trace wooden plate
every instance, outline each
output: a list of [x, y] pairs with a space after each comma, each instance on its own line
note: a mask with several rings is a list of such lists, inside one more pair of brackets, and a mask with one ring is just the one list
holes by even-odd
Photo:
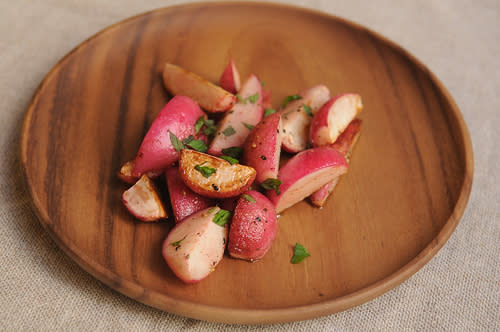
[[[317, 12], [282, 5], [250, 3], [202, 3], [156, 10], [113, 25], [78, 46], [55, 66], [40, 85], [28, 109], [22, 131], [22, 163], [34, 207], [43, 225], [61, 248], [88, 272], [117, 291], [146, 304], [174, 313], [198, 319], [237, 323], [266, 323], [301, 320], [337, 312], [370, 300], [403, 282], [431, 259], [451, 235], [463, 213], [470, 193], [473, 171], [473, 155], [469, 134], [459, 111], [450, 94], [428, 69], [399, 46], [361, 26]], [[148, 224], [136, 222], [122, 206], [120, 196], [126, 187], [114, 175], [122, 163], [134, 157], [145, 131], [168, 98], [161, 81], [160, 71], [165, 61], [173, 62], [216, 82], [230, 55], [234, 57], [243, 77], [255, 71], [272, 91], [274, 104], [278, 105], [283, 97], [319, 83], [325, 83], [334, 94], [352, 91], [362, 94], [365, 108], [361, 114], [364, 124], [361, 137], [352, 159], [350, 169], [322, 211], [302, 202], [286, 211], [280, 219], [279, 234], [271, 250], [262, 261], [252, 264], [228, 258], [224, 259], [211, 276], [198, 284], [186, 285], [176, 278], [162, 259], [160, 246], [173, 223]], [[306, 245], [312, 256], [297, 265], [289, 264], [295, 242]]]

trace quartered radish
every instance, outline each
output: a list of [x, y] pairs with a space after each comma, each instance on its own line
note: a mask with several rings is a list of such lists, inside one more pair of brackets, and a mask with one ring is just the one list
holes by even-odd
[[163, 73], [163, 80], [165, 88], [174, 95], [188, 96], [194, 100], [205, 110], [209, 112], [224, 112], [230, 109], [234, 105], [236, 98], [233, 94], [216, 85], [185, 69], [170, 63], [167, 63], [164, 68]]
[[146, 175], [142, 175], [140, 179], [131, 187], [123, 193], [122, 200], [125, 206], [133, 216], [143, 221], [155, 221], [160, 219], [167, 218], [167, 214], [164, 208], [161, 200], [152, 181]]
[[219, 122], [216, 134], [209, 148], [208, 153], [215, 155], [220, 155], [223, 149], [231, 147], [241, 147], [254, 126], [260, 122], [263, 116], [262, 99], [262, 88], [261, 83], [255, 74], [250, 76], [243, 85], [238, 95], [238, 100], [233, 109], [226, 113], [223, 119]]

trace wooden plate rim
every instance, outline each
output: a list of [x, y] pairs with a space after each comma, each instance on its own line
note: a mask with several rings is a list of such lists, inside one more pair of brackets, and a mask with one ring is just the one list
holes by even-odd
[[[34, 94], [25, 114], [20, 136], [20, 150], [24, 181], [30, 195], [32, 207], [44, 228], [59, 247], [74, 261], [94, 277], [113, 289], [144, 304], [179, 315], [202, 320], [228, 323], [251, 324], [266, 324], [304, 320], [335, 313], [367, 302], [397, 286], [414, 274], [435, 256], [450, 237], [464, 213], [470, 195], [473, 179], [474, 162], [472, 144], [469, 132], [462, 115], [457, 105], [451, 95], [439, 79], [423, 64], [407, 50], [382, 35], [355, 22], [313, 9], [284, 4], [249, 1], [232, 1], [222, 2], [216, 1], [207, 3], [198, 2], [171, 6], [156, 9], [124, 19], [101, 30], [78, 45], [57, 62], [41, 82]], [[352, 29], [361, 30], [406, 57], [423, 71], [438, 88], [450, 106], [452, 115], [457, 121], [463, 143], [465, 164], [463, 181], [458, 199], [450, 216], [437, 236], [413, 259], [394, 273], [375, 283], [350, 294], [335, 299], [327, 300], [319, 303], [275, 309], [239, 309], [206, 305], [172, 298], [167, 295], [147, 289], [110, 271], [90, 258], [63, 235], [52, 227], [48, 216], [29, 183], [27, 159], [27, 149], [30, 137], [29, 129], [31, 120], [39, 94], [61, 65], [77, 51], [90, 41], [128, 22], [150, 14], [199, 7], [235, 6], [236, 5], [272, 7], [303, 12], [339, 22]]]

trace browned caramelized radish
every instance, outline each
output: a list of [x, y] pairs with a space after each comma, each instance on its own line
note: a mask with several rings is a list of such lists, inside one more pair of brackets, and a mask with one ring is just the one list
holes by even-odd
[[209, 112], [224, 112], [230, 109], [234, 105], [236, 98], [233, 94], [193, 73], [171, 63], [167, 63], [164, 68], [163, 73], [163, 78], [164, 84], [167, 90], [174, 95], [182, 95], [190, 97], [194, 100], [205, 110]]
[[201, 195], [214, 198], [223, 198], [236, 196], [247, 190], [247, 188], [254, 182], [256, 175], [256, 171], [251, 167], [238, 164], [232, 164], [225, 160], [207, 154], [192, 150], [183, 149], [180, 153], [179, 165], [179, 169], [182, 179], [190, 189]]

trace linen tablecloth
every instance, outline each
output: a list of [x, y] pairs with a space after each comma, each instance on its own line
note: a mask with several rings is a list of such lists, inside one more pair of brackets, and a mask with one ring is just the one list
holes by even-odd
[[59, 249], [44, 230], [31, 209], [27, 192], [24, 187], [19, 159], [19, 135], [25, 110], [39, 83], [57, 61], [79, 43], [110, 24], [144, 11], [189, 1], [77, 0], [0, 0], [0, 174], [0, 331], [39, 330], [253, 330], [260, 329], [286, 331], [323, 330], [390, 330], [407, 331], [450, 330], [500, 330], [500, 224], [498, 219], [500, 191], [500, 4], [498, 0], [467, 1], [463, 0], [417, 1], [382, 0], [376, 1], [346, 0], [290, 0], [285, 3], [313, 8], [360, 23], [386, 36], [410, 51], [433, 71], [450, 91], [462, 112], [472, 137], [475, 160], [474, 184], [467, 209], [456, 230], [444, 247], [427, 265], [403, 284], [370, 302], [340, 313], [308, 321], [264, 326], [240, 326], [198, 321], [163, 312], [139, 303], [112, 290], [85, 272]]

